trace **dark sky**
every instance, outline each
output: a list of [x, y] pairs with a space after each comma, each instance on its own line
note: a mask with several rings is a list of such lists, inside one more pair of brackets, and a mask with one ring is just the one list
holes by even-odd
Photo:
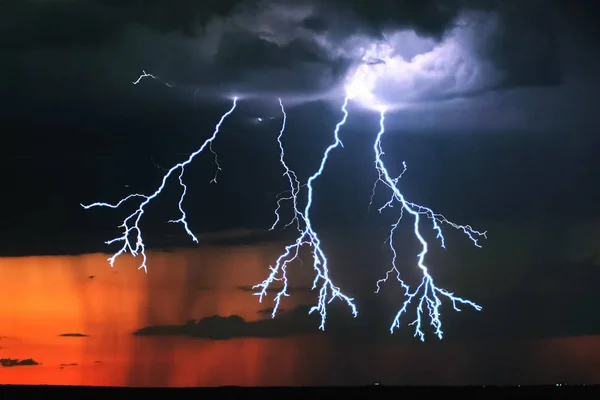
[[[598, 6], [592, 1], [430, 1], [208, 1], [174, 0], [166, 2], [124, 0], [22, 1], [0, 4], [0, 46], [4, 59], [0, 66], [0, 130], [4, 138], [0, 163], [4, 172], [0, 207], [4, 212], [3, 254], [67, 253], [106, 250], [103, 241], [118, 235], [117, 227], [132, 208], [83, 210], [79, 204], [97, 201], [115, 202], [132, 192], [152, 193], [165, 171], [201, 145], [221, 116], [231, 105], [231, 95], [242, 96], [238, 107], [214, 143], [222, 169], [217, 184], [209, 184], [215, 167], [210, 153], [200, 155], [185, 173], [189, 189], [185, 205], [191, 227], [197, 234], [242, 228], [261, 234], [272, 225], [276, 194], [287, 189], [276, 140], [281, 121], [277, 96], [288, 106], [288, 124], [284, 139], [289, 162], [303, 182], [314, 172], [341, 116], [339, 88], [360, 61], [359, 49], [382, 39], [393, 44], [397, 53], [420, 68], [402, 84], [392, 80], [378, 88], [377, 95], [395, 104], [409, 104], [388, 114], [388, 133], [384, 141], [387, 162], [397, 175], [404, 160], [409, 168], [401, 183], [409, 200], [432, 207], [452, 220], [485, 230], [488, 222], [583, 220], [600, 216], [599, 114], [596, 109], [599, 82], [597, 35]], [[379, 215], [367, 207], [376, 175], [372, 146], [378, 127], [378, 114], [351, 103], [348, 124], [340, 131], [345, 147], [334, 152], [322, 179], [315, 184], [314, 227], [332, 237], [383, 230], [392, 222], [392, 214]], [[142, 223], [149, 246], [190, 245], [179, 227], [165, 222], [178, 217], [177, 202], [180, 190], [174, 178], [161, 197], [150, 205]], [[143, 69], [160, 77], [132, 85]], [[375, 201], [382, 205], [388, 196], [380, 192]]]
[[[199, 232], [237, 228], [261, 229], [270, 226], [276, 193], [286, 189], [277, 158], [276, 136], [281, 120], [274, 94], [290, 104], [285, 141], [290, 164], [304, 179], [313, 172], [339, 118], [342, 98], [329, 94], [357, 62], [351, 48], [397, 32], [408, 32], [442, 44], [445, 36], [464, 46], [468, 65], [480, 71], [482, 85], [469, 87], [455, 70], [446, 71], [460, 91], [444, 92], [436, 81], [428, 85], [429, 97], [416, 97], [415, 107], [389, 115], [386, 155], [397, 171], [403, 159], [410, 167], [403, 181], [404, 192], [411, 198], [463, 222], [492, 219], [521, 219], [533, 214], [539, 217], [561, 214], [576, 218], [599, 213], [596, 181], [600, 170], [596, 155], [598, 116], [595, 110], [598, 50], [593, 44], [595, 7], [588, 2], [479, 2], [461, 1], [443, 2], [370, 2], [368, 8], [359, 2], [180, 2], [168, 3], [93, 1], [2, 2], [1, 44], [5, 57], [0, 76], [1, 100], [0, 119], [5, 140], [1, 159], [5, 172], [2, 208], [7, 211], [3, 224], [12, 231], [9, 248], [21, 243], [30, 251], [51, 237], [76, 236], [90, 246], [118, 225], [123, 211], [80, 210], [79, 202], [115, 201], [132, 191], [148, 192], [155, 188], [163, 172], [154, 165], [169, 167], [197, 148], [210, 133], [219, 116], [231, 105], [227, 97], [234, 92], [245, 97], [215, 143], [223, 170], [217, 185], [208, 185], [213, 169], [209, 155], [201, 155], [185, 176], [191, 182], [187, 205], [193, 229]], [[364, 224], [376, 217], [365, 217], [371, 185], [376, 176], [372, 164], [372, 141], [377, 129], [377, 114], [353, 107], [350, 118], [341, 135], [347, 148], [334, 154], [316, 194], [315, 217], [331, 231], [341, 224]], [[143, 219], [151, 232], [171, 229], [163, 220], [175, 217], [176, 181]], [[130, 84], [144, 68], [174, 85], [170, 88], [150, 79], [136, 86]], [[480, 12], [463, 24], [474, 29], [455, 36], [456, 17], [467, 12]], [[425, 101], [450, 93], [456, 98], [445, 101]], [[261, 125], [254, 122], [258, 116], [266, 119]], [[578, 204], [573, 211], [564, 204]]]

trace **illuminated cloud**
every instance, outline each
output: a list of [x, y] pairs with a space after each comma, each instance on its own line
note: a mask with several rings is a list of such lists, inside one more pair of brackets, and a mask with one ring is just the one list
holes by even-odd
[[[269, 101], [281, 96], [287, 105], [327, 98], [339, 105], [350, 77], [359, 70], [365, 75], [377, 75], [370, 83], [373, 97], [385, 104], [414, 109], [402, 116], [403, 129], [488, 129], [490, 124], [507, 129], [523, 125], [524, 113], [536, 113], [535, 123], [543, 129], [556, 127], [555, 114], [562, 114], [567, 127], [591, 114], [588, 110], [573, 110], [573, 104], [591, 104], [589, 80], [575, 88], [564, 89], [584, 73], [598, 81], [595, 59], [600, 56], [592, 38], [597, 25], [592, 14], [568, 0], [515, 2], [491, 0], [425, 0], [413, 2], [386, 0], [284, 0], [196, 2], [178, 0], [150, 5], [129, 1], [97, 0], [93, 2], [48, 0], [43, 2], [13, 2], [0, 15], [0, 40], [11, 69], [0, 76], [8, 92], [19, 93], [21, 104], [46, 109], [59, 91], [76, 106], [117, 112], [142, 113], [149, 107], [160, 107], [164, 113], [176, 113], [205, 101], [214, 102], [216, 97], [245, 96]], [[144, 69], [172, 86], [156, 84], [130, 85]], [[545, 103], [543, 111], [529, 110]], [[376, 61], [388, 57], [386, 65]], [[373, 102], [363, 99], [363, 106]]]
[[[365, 28], [348, 29], [345, 25], [366, 26], [356, 15], [344, 13], [336, 18], [332, 10], [323, 10], [307, 3], [283, 3], [267, 2], [262, 8], [254, 9], [240, 8], [228, 18], [214, 18], [207, 23], [202, 35], [190, 41], [188, 47], [197, 62], [181, 68], [179, 73], [168, 73], [178, 84], [213, 94], [237, 95], [243, 97], [283, 97], [285, 101], [306, 101], [329, 98], [339, 99], [346, 87], [352, 87], [365, 107], [372, 108], [377, 103], [393, 106], [408, 106], [417, 103], [438, 101], [469, 96], [487, 91], [510, 86], [514, 76], [520, 74], [521, 63], [514, 68], [500, 68], [492, 49], [505, 39], [507, 26], [498, 12], [467, 11], [458, 13], [447, 24], [441, 34], [435, 36], [419, 33], [415, 26], [394, 27], [374, 33]], [[557, 80], [549, 78], [539, 82], [515, 79], [522, 84], [555, 84]], [[528, 64], [539, 65], [540, 58], [547, 58], [545, 53], [529, 57]], [[323, 24], [320, 29], [314, 28], [308, 21], [319, 20]], [[218, 88], [211, 86], [218, 81]]]
[[417, 36], [413, 31], [402, 31], [386, 34], [384, 40], [377, 41], [361, 48], [363, 54], [362, 62], [349, 72], [345, 86], [351, 96], [368, 108], [381, 108], [409, 107], [416, 103], [437, 101], [463, 97], [493, 89], [502, 84], [502, 75], [491, 62], [481, 57], [481, 49], [491, 38], [498, 28], [498, 20], [494, 15], [472, 14], [458, 19], [455, 27], [438, 42], [434, 40]]

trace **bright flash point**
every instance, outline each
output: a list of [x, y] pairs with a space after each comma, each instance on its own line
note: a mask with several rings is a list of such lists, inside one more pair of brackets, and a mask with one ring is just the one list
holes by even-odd
[[385, 43], [378, 43], [370, 46], [364, 53], [362, 61], [350, 75], [345, 86], [346, 93], [349, 98], [360, 103], [363, 106], [370, 109], [379, 111], [389, 107], [378, 99], [375, 93], [376, 87], [380, 78], [388, 69], [394, 66], [389, 64], [392, 60], [392, 47]]

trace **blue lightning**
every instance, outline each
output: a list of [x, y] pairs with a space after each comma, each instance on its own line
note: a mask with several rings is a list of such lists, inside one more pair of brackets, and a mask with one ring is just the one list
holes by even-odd
[[[159, 77], [152, 74], [148, 73], [144, 70], [142, 70], [142, 73], [135, 81], [131, 82], [135, 85], [139, 84], [144, 78], [151, 78], [155, 80], [159, 80], [160, 81]], [[173, 85], [167, 82], [162, 81], [162, 83], [166, 86], [173, 89]]]
[[[400, 203], [401, 207], [400, 215], [397, 221], [392, 225], [388, 239], [392, 254], [392, 268], [386, 272], [385, 278], [378, 280], [376, 294], [381, 289], [380, 285], [395, 273], [398, 281], [405, 291], [406, 299], [402, 306], [396, 315], [390, 328], [391, 333], [400, 326], [400, 317], [407, 312], [407, 308], [414, 298], [421, 294], [418, 302], [416, 319], [410, 325], [415, 325], [415, 336], [419, 337], [421, 341], [425, 341], [425, 335], [422, 329], [422, 317], [425, 305], [427, 307], [431, 325], [440, 340], [443, 336], [441, 317], [439, 309], [441, 305], [441, 297], [446, 297], [451, 301], [456, 311], [462, 311], [458, 307], [458, 303], [469, 305], [479, 311], [483, 308], [471, 301], [459, 297], [450, 292], [436, 286], [425, 262], [425, 257], [428, 251], [428, 244], [421, 234], [420, 225], [421, 216], [427, 216], [431, 221], [443, 248], [445, 248], [445, 240], [442, 232], [441, 225], [446, 224], [465, 233], [476, 247], [481, 247], [478, 242], [478, 237], [486, 237], [486, 232], [480, 232], [475, 230], [468, 225], [458, 225], [449, 221], [442, 215], [435, 213], [429, 208], [409, 202], [400, 191], [398, 187], [398, 181], [406, 170], [406, 162], [402, 173], [396, 178], [392, 178], [383, 161], [382, 138], [385, 132], [385, 110], [380, 110], [380, 129], [374, 142], [375, 164], [379, 176], [376, 183], [381, 182], [392, 191], [392, 198], [377, 211], [381, 212], [385, 209], [393, 206], [394, 202]], [[421, 282], [412, 292], [409, 285], [402, 280], [396, 264], [397, 254], [394, 245], [393, 239], [395, 231], [402, 219], [405, 210], [414, 218], [414, 233], [421, 245], [422, 251], [418, 254], [417, 263], [423, 275]]]
[[278, 99], [282, 114], [283, 117], [282, 124], [277, 140], [280, 151], [280, 162], [285, 171], [283, 175], [288, 179], [290, 196], [286, 197], [280, 197], [277, 202], [277, 206], [275, 210], [276, 219], [270, 229], [270, 230], [274, 230], [279, 223], [280, 219], [279, 211], [284, 201], [292, 201], [294, 211], [294, 215], [291, 221], [286, 224], [283, 228], [290, 226], [295, 222], [299, 232], [301, 229], [300, 224], [304, 217], [298, 208], [298, 194], [301, 186], [296, 174], [288, 166], [285, 160], [285, 153], [282, 140], [286, 125], [287, 119], [287, 115], [281, 99]]
[[[237, 98], [236, 96], [230, 109], [222, 115], [214, 130], [212, 136], [205, 141], [200, 148], [194, 152], [184, 161], [173, 166], [163, 177], [161, 184], [155, 192], [150, 195], [138, 194], [132, 194], [124, 198], [115, 204], [100, 202], [93, 203], [88, 205], [81, 204], [82, 208], [89, 209], [95, 207], [106, 207], [116, 209], [127, 201], [134, 198], [138, 198], [142, 200], [137, 209], [125, 219], [119, 227], [123, 229], [122, 235], [104, 243], [109, 245], [118, 242], [123, 242], [121, 249], [108, 259], [111, 266], [114, 266], [115, 260], [124, 253], [129, 252], [135, 257], [138, 255], [142, 255], [142, 262], [138, 269], [142, 269], [147, 272], [147, 262], [146, 249], [142, 236], [142, 232], [139, 226], [140, 221], [145, 211], [145, 207], [162, 192], [170, 176], [174, 173], [179, 170], [179, 183], [183, 190], [178, 205], [181, 215], [180, 219], [168, 221], [171, 223], [181, 223], [186, 233], [191, 237], [194, 242], [198, 242], [197, 237], [193, 234], [188, 225], [185, 212], [182, 205], [187, 191], [187, 187], [183, 180], [183, 175], [185, 171], [185, 167], [192, 162], [197, 155], [201, 153], [208, 147], [214, 156], [215, 162], [217, 162], [216, 154], [212, 149], [212, 144], [218, 135], [222, 124], [229, 115], [233, 113], [237, 105]], [[153, 76], [145, 73], [133, 84], [137, 84], [141, 78], [146, 77], [157, 78]], [[131, 234], [135, 237], [135, 245], [133, 245], [130, 239]], [[217, 173], [220, 168], [219, 164], [217, 163]], [[216, 174], [211, 182], [216, 181]]]
[[[303, 221], [303, 228], [299, 228], [299, 235], [294, 243], [285, 247], [285, 251], [276, 261], [275, 265], [270, 267], [271, 274], [261, 283], [253, 287], [261, 290], [254, 294], [258, 296], [261, 303], [269, 287], [274, 281], [283, 282], [283, 288], [275, 295], [272, 317], [275, 317], [282, 298], [288, 296], [288, 289], [287, 268], [290, 263], [299, 258], [299, 251], [302, 246], [307, 245], [312, 248], [313, 266], [316, 274], [312, 287], [313, 291], [320, 285], [317, 304], [309, 310], [309, 315], [316, 311], [322, 316], [319, 329], [324, 330], [327, 316], [327, 305], [337, 298], [345, 302], [350, 308], [355, 318], [358, 314], [357, 309], [353, 301], [354, 299], [343, 294], [338, 287], [334, 285], [329, 275], [328, 260], [321, 246], [320, 240], [312, 225], [310, 217], [310, 212], [313, 200], [313, 182], [320, 177], [324, 170], [330, 153], [338, 147], [344, 147], [339, 137], [339, 131], [346, 122], [348, 115], [347, 109], [349, 97], [346, 97], [341, 108], [344, 117], [336, 124], [334, 131], [334, 141], [325, 151], [318, 169], [308, 180], [306, 184], [308, 191], [307, 196], [308, 200], [303, 213], [298, 210], [296, 200], [299, 188], [295, 174], [291, 173], [284, 160], [284, 154], [281, 137], [285, 128], [285, 112], [281, 104], [284, 120], [279, 139], [281, 154], [281, 162], [285, 170], [291, 186], [291, 198], [294, 204], [296, 222]], [[274, 227], [279, 220], [278, 209], [276, 211], [277, 219]]]
[[[400, 214], [396, 222], [392, 224], [388, 240], [392, 253], [391, 268], [385, 273], [385, 278], [378, 280], [376, 294], [380, 291], [381, 285], [394, 274], [405, 292], [406, 299], [395, 317], [390, 329], [391, 334], [400, 326], [400, 319], [414, 298], [418, 298], [416, 318], [410, 325], [415, 325], [415, 334], [424, 342], [423, 315], [426, 307], [436, 335], [442, 340], [443, 335], [440, 311], [441, 298], [445, 297], [451, 301], [455, 310], [460, 311], [457, 304], [467, 304], [480, 311], [483, 307], [436, 286], [425, 262], [425, 257], [428, 251], [428, 243], [421, 234], [420, 225], [422, 215], [430, 219], [442, 248], [446, 248], [441, 226], [445, 224], [463, 232], [477, 247], [481, 247], [478, 242], [479, 238], [486, 237], [486, 232], [475, 231], [471, 226], [455, 224], [429, 208], [407, 201], [398, 188], [398, 182], [406, 171], [406, 164], [398, 177], [392, 178], [383, 161], [382, 139], [385, 132], [385, 109], [380, 109], [380, 128], [373, 146], [378, 177], [373, 187], [370, 207], [379, 181], [392, 191], [391, 197], [378, 211], [393, 207], [395, 203], [400, 203]], [[280, 210], [285, 200], [292, 203], [294, 215], [284, 228], [295, 223], [298, 233], [297, 239], [277, 258], [275, 265], [269, 267], [271, 272], [263, 282], [254, 286], [261, 303], [270, 285], [277, 281], [283, 285], [274, 298], [272, 318], [276, 316], [282, 298], [289, 296], [288, 287], [287, 266], [296, 260], [300, 261], [299, 254], [301, 248], [306, 244], [312, 249], [313, 267], [316, 273], [311, 290], [319, 288], [317, 304], [310, 309], [309, 313], [318, 312], [321, 318], [320, 329], [325, 330], [327, 315], [327, 305], [337, 298], [345, 302], [350, 308], [355, 318], [358, 314], [353, 298], [346, 296], [332, 281], [329, 275], [328, 260], [321, 247], [321, 242], [312, 225], [310, 214], [313, 202], [313, 183], [322, 175], [331, 152], [335, 149], [344, 146], [338, 134], [348, 119], [348, 101], [358, 95], [367, 96], [360, 76], [349, 86], [341, 109], [343, 116], [334, 128], [334, 142], [325, 150], [318, 169], [308, 180], [306, 184], [301, 185], [296, 173], [286, 164], [283, 137], [286, 128], [287, 116], [283, 103], [279, 100], [282, 116], [282, 123], [277, 140], [280, 151], [280, 161], [289, 185], [289, 195], [278, 199], [272, 231], [281, 223]], [[212, 146], [224, 121], [236, 108], [238, 99], [234, 97], [232, 107], [221, 116], [211, 137], [184, 161], [176, 165], [166, 172], [158, 189], [150, 195], [133, 193], [114, 204], [99, 202], [81, 206], [86, 209], [97, 207], [119, 208], [122, 204], [135, 198], [141, 200], [138, 208], [126, 218], [119, 227], [124, 229], [122, 235], [105, 243], [123, 242], [121, 249], [108, 259], [111, 267], [121, 254], [128, 252], [135, 256], [142, 255], [142, 262], [139, 268], [147, 272], [145, 246], [139, 224], [147, 205], [161, 193], [171, 175], [179, 171], [178, 180], [182, 190], [178, 205], [181, 217], [168, 223], [181, 223], [186, 233], [197, 243], [199, 239], [191, 232], [183, 206], [187, 188], [183, 179], [185, 168], [199, 154], [207, 148], [212, 154], [217, 168], [211, 183], [215, 183], [220, 170], [217, 155]], [[414, 290], [402, 280], [396, 263], [397, 255], [393, 239], [405, 211], [414, 217], [414, 233], [422, 248], [417, 257], [417, 264], [423, 275], [421, 282]], [[308, 188], [306, 206], [302, 212], [299, 207], [298, 198], [300, 191], [304, 187]], [[158, 77], [144, 71], [133, 84], [137, 85], [144, 77], [161, 81]], [[174, 87], [166, 82], [162, 82], [168, 87]]]

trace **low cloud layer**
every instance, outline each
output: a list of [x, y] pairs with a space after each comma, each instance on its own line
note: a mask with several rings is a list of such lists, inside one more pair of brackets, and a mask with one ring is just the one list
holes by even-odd
[[[248, 337], [263, 338], [272, 338], [285, 337], [299, 334], [314, 333], [317, 331], [314, 323], [312, 326], [306, 323], [306, 318], [290, 318], [290, 315], [284, 314], [281, 320], [274, 323], [271, 319], [260, 320], [255, 322], [248, 322], [236, 315], [228, 317], [215, 316], [201, 319], [198, 322], [190, 321], [186, 324], [181, 326], [155, 326], [145, 327], [133, 333], [137, 336], [160, 336], [181, 335], [218, 340], [226, 340], [234, 338]], [[303, 308], [303, 315], [309, 310]], [[298, 312], [292, 313], [297, 316]]]
[[[445, 340], [457, 340], [478, 341], [524, 339], [594, 335], [600, 334], [600, 324], [593, 319], [579, 317], [592, 313], [599, 296], [592, 285], [582, 289], [580, 282], [596, 282], [598, 277], [597, 257], [593, 256], [582, 260], [539, 265], [532, 270], [513, 291], [502, 297], [477, 302], [483, 306], [483, 312], [476, 312], [466, 307], [459, 313], [454, 313], [450, 304], [442, 305], [442, 317]], [[159, 326], [147, 326], [133, 333], [137, 336], [188, 336], [216, 340], [225, 340], [237, 338], [278, 338], [309, 334], [324, 334], [339, 340], [395, 340], [399, 337], [409, 339], [414, 332], [414, 327], [408, 325], [414, 317], [414, 308], [401, 320], [402, 328], [392, 336], [386, 328], [393, 318], [393, 314], [386, 315], [376, 308], [360, 309], [360, 316], [354, 319], [346, 308], [333, 306], [328, 309], [327, 327], [324, 333], [318, 330], [319, 315], [309, 314], [310, 306], [302, 305], [288, 311], [280, 310], [275, 318], [271, 318], [272, 309], [262, 309], [257, 313], [264, 318], [257, 321], [245, 321], [242, 317], [235, 315], [227, 317], [215, 316], [187, 322], [183, 325]], [[556, 312], [555, 304], [560, 304], [562, 310], [579, 310], [576, 312]], [[430, 341], [435, 337], [427, 326], [423, 326]], [[537, 279], [538, 283], [533, 290], [530, 282]]]
[[34, 366], [39, 365], [39, 363], [32, 359], [22, 359], [0, 358], [0, 366], [5, 367], [29, 366]]
[[58, 336], [65, 337], [88, 337], [89, 335], [84, 334], [80, 333], [63, 333]]

